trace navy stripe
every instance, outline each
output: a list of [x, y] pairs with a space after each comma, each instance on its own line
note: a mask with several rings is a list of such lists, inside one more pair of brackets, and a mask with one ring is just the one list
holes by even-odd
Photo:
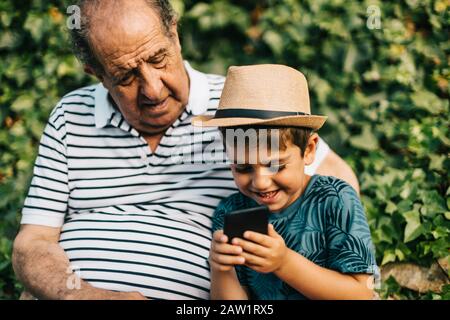
[[209, 282], [211, 280], [210, 279], [198, 274], [187, 271], [183, 269], [178, 269], [173, 267], [157, 265], [155, 264], [146, 263], [138, 261], [130, 260], [109, 259], [103, 258], [72, 258], [68, 261], [72, 262], [83, 261], [112, 262], [113, 263], [129, 264], [136, 265], [140, 265], [159, 268], [166, 270], [168, 270], [182, 273], [197, 277], [201, 279], [205, 280]]
[[96, 146], [82, 145], [68, 144], [67, 147], [77, 148], [88, 149], [119, 149], [117, 148], [125, 149], [129, 149], [138, 148], [147, 147], [149, 146], [142, 144], [138, 145], [134, 145], [116, 146], [102, 146], [98, 145]]
[[70, 192], [60, 191], [62, 190], [57, 190], [45, 187], [44, 187], [40, 185], [31, 184], [30, 186], [30, 190], [32, 188], [36, 188], [46, 190], [53, 192], [60, 193], [68, 195], [69, 193]]
[[[82, 198], [70, 196], [70, 199], [75, 200], [93, 200], [108, 199], [112, 199], [120, 197], [130, 197], [139, 195], [148, 194], [148, 192], [144, 192], [140, 193], [135, 193], [124, 195], [116, 195], [100, 197], [82, 197]], [[231, 190], [235, 190], [235, 188], [228, 187], [212, 186], [190, 186], [189, 188], [190, 190], [195, 189], [205, 189], [207, 190], [212, 189], [225, 190], [223, 189]], [[163, 188], [165, 189], [160, 189], [154, 192], [174, 191], [175, 190], [177, 191], [186, 190], [186, 188]]]
[[33, 178], [34, 177], [38, 177], [38, 178], [52, 181], [65, 185], [66, 185], [66, 182], [65, 181], [61, 181], [53, 178], [41, 176], [37, 174], [34, 174]]
[[62, 143], [62, 142], [51, 136], [44, 131], [43, 134], [45, 136], [49, 138], [58, 143], [64, 147], [66, 146]]
[[66, 163], [67, 162], [63, 161], [49, 157], [39, 153], [38, 156], [39, 158], [43, 158], [46, 159], [60, 163], [64, 165], [66, 165]]
[[[49, 208], [45, 208], [34, 206], [24, 205], [24, 208], [34, 209], [38, 209], [38, 210], [46, 212], [49, 211], [59, 213], [65, 214], [66, 212], [67, 211], [63, 211]], [[29, 195], [28, 197], [30, 197]]]
[[143, 276], [156, 279], [165, 280], [171, 282], [173, 282], [193, 287], [206, 292], [209, 293], [209, 288], [205, 288], [201, 286], [193, 284], [194, 283], [188, 283], [184, 281], [176, 280], [174, 279], [161, 276], [158, 276], [150, 274], [125, 270], [102, 269], [96, 268], [79, 268], [80, 272], [87, 271], [100, 272], [104, 272], [117, 273], [134, 275]]
[[40, 168], [46, 169], [58, 172], [65, 175], [68, 173], [57, 169], [48, 167], [46, 166], [35, 164], [35, 167]]
[[95, 228], [80, 228], [76, 229], [70, 230], [65, 230], [61, 231], [61, 234], [66, 233], [82, 231], [96, 231], [117, 232], [127, 232], [141, 234], [160, 236], [166, 238], [182, 242], [184, 241], [185, 242], [200, 248], [208, 251], [209, 253], [209, 247], [206, 247], [199, 244], [195, 242], [187, 240], [188, 239], [181, 239], [164, 234], [147, 231], [136, 230], [128, 229], [115, 229]]
[[[193, 262], [194, 261], [187, 260], [166, 255], [149, 252], [133, 250], [116, 249], [108, 248], [86, 247], [83, 247], [79, 248], [66, 248], [65, 250], [66, 252], [75, 251], [83, 251], [90, 250], [97, 251], [118, 252], [134, 254], [138, 254], [148, 256], [153, 256], [157, 257], [170, 259], [189, 264], [189, 265], [193, 265], [202, 269], [209, 271], [209, 268]], [[79, 231], [86, 231], [86, 229], [79, 229]], [[96, 231], [106, 230], [104, 229], [100, 229]], [[138, 233], [140, 232], [135, 231], [131, 231], [133, 232]], [[117, 230], [115, 231], [119, 231], [121, 230]]]
[[66, 155], [52, 147], [49, 146], [41, 142], [40, 146], [42, 146], [55, 152], [59, 154], [65, 158], [66, 158]]
[[200, 255], [200, 254], [183, 249], [179, 247], [176, 247], [159, 243], [144, 241], [135, 240], [121, 239], [106, 238], [90, 237], [82, 237], [78, 238], [72, 238], [59, 240], [59, 242], [82, 241], [93, 240], [98, 241], [119, 242], [131, 243], [140, 244], [146, 244], [150, 245], [163, 247], [171, 249], [180, 251], [196, 256], [200, 258], [204, 258], [204, 256]]
[[108, 283], [120, 284], [143, 288], [147, 289], [151, 289], [164, 292], [173, 293], [178, 295], [185, 296], [185, 297], [198, 300], [200, 298], [188, 294], [183, 292], [179, 292], [174, 290], [158, 287], [149, 286], [140, 284], [132, 283], [121, 281], [112, 280], [100, 279], [92, 279], [86, 278], [82, 280], [84, 280], [93, 283], [103, 282]]

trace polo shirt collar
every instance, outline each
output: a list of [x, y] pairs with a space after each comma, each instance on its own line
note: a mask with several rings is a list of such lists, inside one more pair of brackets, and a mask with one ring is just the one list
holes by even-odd
[[185, 61], [184, 64], [190, 80], [190, 88], [188, 104], [186, 107], [187, 112], [194, 115], [199, 115], [204, 113], [207, 111], [209, 99], [209, 84], [207, 76], [205, 74], [193, 69], [187, 61]]
[[[207, 77], [205, 74], [193, 69], [187, 61], [184, 61], [184, 65], [189, 77], [190, 83], [189, 99], [185, 110], [190, 114], [195, 115], [200, 115], [207, 111], [209, 99], [209, 85]], [[109, 124], [116, 110], [108, 97], [108, 90], [104, 87], [102, 83], [99, 83], [96, 88], [94, 97], [95, 101], [95, 124], [97, 128], [103, 128]]]
[[94, 97], [95, 101], [95, 124], [96, 128], [103, 128], [107, 126], [110, 122], [115, 112], [115, 109], [111, 102], [108, 98], [108, 90], [104, 87], [102, 83], [99, 83], [96, 88]]

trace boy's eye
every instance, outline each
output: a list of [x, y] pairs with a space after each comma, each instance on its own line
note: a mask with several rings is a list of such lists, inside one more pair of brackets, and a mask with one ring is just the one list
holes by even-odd
[[239, 172], [240, 173], [244, 173], [251, 172], [252, 168], [251, 166], [243, 164], [235, 164], [234, 167], [235, 171]]
[[272, 173], [276, 173], [282, 170], [287, 166], [283, 164], [271, 164], [268, 166], [268, 170]]

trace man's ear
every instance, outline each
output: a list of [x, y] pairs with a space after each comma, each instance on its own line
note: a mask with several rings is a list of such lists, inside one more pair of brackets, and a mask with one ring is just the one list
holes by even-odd
[[178, 21], [175, 19], [172, 23], [170, 29], [170, 34], [172, 38], [172, 40], [180, 51], [181, 51], [181, 46], [177, 29], [178, 27]]
[[319, 137], [317, 133], [313, 133], [309, 138], [308, 142], [305, 148], [304, 157], [304, 163], [305, 165], [309, 165], [313, 163], [314, 162], [316, 150], [319, 139]]
[[99, 79], [100, 82], [103, 82], [103, 76], [97, 73], [92, 67], [88, 65], [84, 65], [83, 68], [84, 68], [84, 72]]

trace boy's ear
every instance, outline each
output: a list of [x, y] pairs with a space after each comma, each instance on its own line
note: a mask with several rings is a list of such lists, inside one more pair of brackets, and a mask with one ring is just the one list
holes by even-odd
[[304, 156], [304, 165], [308, 165], [312, 164], [315, 158], [316, 149], [319, 139], [319, 137], [317, 133], [313, 133], [309, 138], [308, 142], [305, 149]]

